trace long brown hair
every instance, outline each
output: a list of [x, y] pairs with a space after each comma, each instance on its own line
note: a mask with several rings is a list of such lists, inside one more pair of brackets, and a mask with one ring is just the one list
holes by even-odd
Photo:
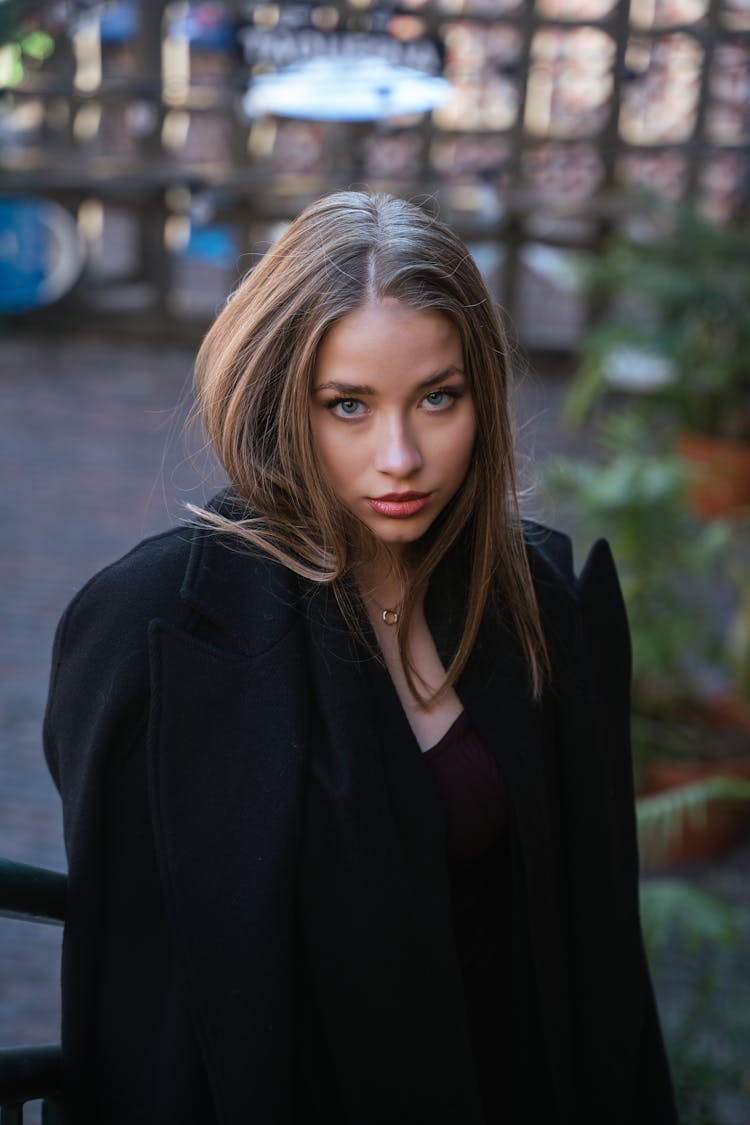
[[373, 545], [371, 534], [338, 502], [319, 466], [311, 437], [309, 402], [318, 348], [329, 327], [365, 302], [391, 297], [414, 309], [440, 313], [452, 322], [460, 333], [467, 377], [476, 412], [477, 438], [467, 478], [439, 521], [437, 534], [425, 536], [424, 551], [411, 570], [398, 626], [400, 650], [410, 687], [423, 702], [405, 641], [417, 602], [435, 568], [463, 531], [470, 535], [471, 570], [466, 621], [459, 647], [433, 700], [458, 678], [466, 664], [493, 591], [503, 597], [524, 649], [533, 695], [539, 698], [548, 672], [548, 657], [524, 544], [518, 507], [508, 395], [508, 349], [496, 310], [469, 251], [455, 233], [414, 204], [386, 195], [340, 192], [322, 198], [304, 210], [239, 285], [209, 331], [198, 353], [195, 372], [199, 407], [209, 437], [237, 493], [252, 515], [237, 522], [198, 508], [201, 518], [259, 548], [312, 582], [331, 583], [348, 624], [359, 632], [353, 567]]

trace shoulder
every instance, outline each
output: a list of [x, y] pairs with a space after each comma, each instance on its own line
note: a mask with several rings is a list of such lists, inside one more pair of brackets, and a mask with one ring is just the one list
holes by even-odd
[[126, 554], [94, 574], [69, 603], [57, 626], [52, 653], [45, 731], [48, 739], [51, 720], [61, 708], [66, 711], [68, 698], [80, 699], [81, 685], [87, 685], [90, 696], [111, 701], [114, 697], [123, 698], [131, 684], [133, 696], [144, 697], [148, 662], [148, 630], [150, 621], [156, 617], [177, 618], [181, 582], [191, 550], [192, 527], [176, 527], [141, 542]]
[[580, 570], [576, 570], [571, 539], [563, 533], [531, 523], [524, 523], [524, 533], [530, 565], [545, 632], [558, 668], [569, 669], [572, 651], [583, 652], [598, 699], [607, 701], [613, 715], [619, 715], [627, 728], [628, 690], [632, 668], [632, 649], [626, 608], [612, 552], [606, 539], [597, 539], [590, 549]]
[[105, 619], [129, 633], [134, 624], [149, 620], [156, 615], [169, 614], [179, 601], [179, 593], [199, 529], [193, 525], [174, 527], [140, 542], [125, 554], [93, 575], [68, 605], [61, 623], [63, 627], [74, 621], [83, 624], [89, 616], [101, 623]]
[[[69, 605], [68, 612], [77, 613], [89, 607], [109, 607], [130, 619], [134, 617], [149, 619], [156, 615], [170, 616], [170, 609], [176, 607], [189, 575], [207, 564], [213, 544], [227, 538], [193, 516], [188, 514], [183, 521], [139, 542], [123, 555], [95, 573], [81, 589]], [[233, 518], [240, 518], [242, 514], [227, 488], [212, 499], [207, 507]]]
[[602, 538], [595, 541], [590, 549], [582, 566], [576, 570], [572, 539], [565, 533], [525, 519], [523, 525], [524, 540], [533, 576], [537, 585], [555, 583], [566, 589], [577, 599], [585, 603], [600, 596], [614, 597], [618, 603], [622, 600], [615, 562], [608, 542]]
[[573, 546], [570, 537], [566, 534], [529, 520], [524, 520], [522, 526], [524, 541], [532, 572], [536, 578], [538, 570], [544, 571], [546, 567], [565, 584], [573, 585], [575, 581]]
[[220, 647], [229, 647], [254, 655], [271, 647], [292, 626], [297, 597], [296, 579], [289, 570], [233, 533], [195, 520], [170, 529], [137, 544], [132, 550], [93, 576], [68, 606], [58, 629], [58, 650], [69, 640], [94, 634], [100, 643], [105, 637], [116, 650], [144, 648], [151, 623], [158, 619], [163, 624], [182, 629]]
[[631, 656], [630, 635], [625, 604], [614, 559], [608, 542], [604, 538], [594, 541], [580, 569], [575, 566], [572, 542], [568, 535], [524, 520], [524, 537], [533, 581], [548, 639], [555, 639], [565, 649], [570, 642], [572, 629], [599, 658], [613, 651], [621, 654], [624, 670], [629, 670]]

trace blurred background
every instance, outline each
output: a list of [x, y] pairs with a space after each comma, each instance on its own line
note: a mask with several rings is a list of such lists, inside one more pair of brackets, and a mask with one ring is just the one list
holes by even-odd
[[[41, 727], [54, 626], [65, 605], [88, 576], [144, 536], [184, 517], [184, 501], [205, 501], [223, 479], [189, 414], [194, 348], [228, 293], [303, 206], [326, 191], [352, 186], [392, 192], [423, 203], [462, 234], [503, 310], [517, 352], [519, 445], [530, 514], [572, 533], [580, 565], [593, 538], [607, 535], [618, 560], [634, 638], [633, 730], [641, 841], [644, 924], [684, 1125], [749, 1125], [750, 1108], [750, 0], [338, 0], [328, 3], [19, 2], [0, 0], [0, 565], [3, 625], [0, 642], [0, 857], [64, 870], [58, 801], [41, 756]], [[60, 930], [0, 918], [0, 1046], [57, 1040]]]

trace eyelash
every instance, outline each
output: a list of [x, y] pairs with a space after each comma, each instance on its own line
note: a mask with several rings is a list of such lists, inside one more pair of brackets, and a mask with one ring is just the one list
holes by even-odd
[[[426, 399], [432, 395], [444, 395], [450, 399], [456, 401], [463, 397], [463, 392], [452, 388], [440, 388], [430, 392], [423, 397]], [[330, 411], [334, 411], [336, 407], [344, 403], [356, 403], [362, 405], [362, 400], [351, 397], [342, 396], [331, 400], [325, 403], [325, 408]], [[337, 416], [343, 418], [356, 419], [362, 416], [359, 414], [351, 414], [349, 415], [339, 415]], [[438, 406], [433, 412], [437, 413], [442, 411]], [[448, 406], [442, 409], [449, 409]]]
[[444, 395], [455, 402], [463, 396], [463, 392], [452, 388], [440, 388], [430, 392], [424, 397], [427, 398], [431, 395]]

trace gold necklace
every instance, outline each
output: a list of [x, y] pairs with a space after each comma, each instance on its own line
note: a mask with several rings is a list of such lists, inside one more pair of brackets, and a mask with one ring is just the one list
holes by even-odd
[[366, 596], [366, 600], [370, 600], [378, 612], [383, 623], [391, 627], [397, 626], [399, 622], [403, 606], [403, 602], [391, 608], [382, 606], [375, 598], [370, 591]]
[[382, 621], [387, 625], [394, 628], [399, 622], [402, 606], [400, 605], [393, 608], [388, 608], [381, 605], [370, 595], [375, 608], [379, 611]]

